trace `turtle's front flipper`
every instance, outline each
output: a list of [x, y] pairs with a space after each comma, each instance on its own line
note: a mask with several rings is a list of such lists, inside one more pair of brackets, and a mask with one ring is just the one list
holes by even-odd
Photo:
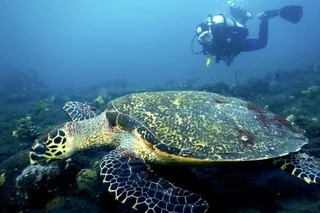
[[297, 177], [300, 178], [308, 183], [315, 183], [320, 184], [320, 159], [310, 156], [308, 154], [301, 152], [297, 152], [299, 153], [292, 153], [287, 156], [282, 157], [274, 159], [274, 164], [281, 166], [281, 169], [288, 172]]
[[201, 196], [177, 187], [150, 171], [145, 163], [141, 160], [123, 153], [117, 149], [112, 151], [103, 158], [100, 165], [103, 182], [106, 186], [111, 194], [119, 201], [127, 204], [133, 208], [141, 212], [179, 212], [183, 213], [192, 212], [206, 212], [208, 208], [207, 202], [201, 198]]
[[99, 113], [97, 109], [89, 105], [89, 104], [76, 101], [69, 101], [67, 102], [66, 102], [63, 108], [68, 114], [73, 121], [77, 121], [86, 120], [97, 116]]

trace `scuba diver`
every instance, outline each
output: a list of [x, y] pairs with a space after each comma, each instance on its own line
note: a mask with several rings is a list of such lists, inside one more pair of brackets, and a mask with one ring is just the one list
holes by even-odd
[[258, 38], [247, 38], [249, 33], [249, 32], [245, 25], [247, 21], [253, 18], [252, 13], [236, 6], [230, 6], [230, 12], [234, 20], [229, 19], [221, 14], [213, 15], [215, 16], [209, 15], [204, 23], [199, 24], [196, 29], [196, 34], [194, 38], [197, 37], [198, 41], [202, 46], [203, 50], [197, 53], [192, 50], [196, 55], [202, 53], [207, 56], [207, 66], [209, 66], [211, 62], [211, 56], [215, 56], [215, 62], [219, 63], [222, 59], [229, 67], [235, 57], [242, 52], [253, 51], [261, 49], [266, 47], [268, 42], [268, 24], [270, 19], [278, 16], [292, 23], [298, 23], [303, 15], [303, 8], [300, 6], [286, 6], [280, 9], [268, 10], [257, 15], [257, 18], [261, 20]]

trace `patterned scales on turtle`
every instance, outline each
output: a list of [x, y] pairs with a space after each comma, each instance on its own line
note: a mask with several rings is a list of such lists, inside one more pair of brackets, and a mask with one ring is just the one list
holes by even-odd
[[199, 195], [178, 187], [162, 178], [149, 168], [153, 164], [191, 166], [208, 166], [219, 163], [247, 161], [256, 161], [270, 159], [281, 168], [309, 183], [320, 183], [320, 173], [319, 160], [301, 151], [301, 147], [309, 142], [303, 134], [305, 132], [295, 128], [283, 118], [271, 112], [242, 100], [231, 97], [227, 97], [212, 93], [196, 91], [161, 91], [129, 94], [113, 100], [108, 103], [105, 110], [101, 114], [91, 111], [88, 106], [79, 102], [67, 102], [64, 107], [73, 121], [64, 123], [37, 140], [30, 151], [30, 158], [31, 164], [40, 163], [47, 163], [54, 160], [66, 159], [76, 152], [99, 146], [107, 146], [115, 148], [103, 157], [100, 164], [102, 180], [110, 193], [118, 200], [141, 212], [206, 212], [209, 207], [206, 201]]

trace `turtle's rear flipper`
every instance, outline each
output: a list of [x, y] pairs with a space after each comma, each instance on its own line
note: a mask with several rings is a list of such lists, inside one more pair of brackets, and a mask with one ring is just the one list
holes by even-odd
[[320, 184], [320, 159], [310, 156], [305, 153], [301, 152], [297, 152], [299, 153], [292, 153], [287, 156], [282, 157], [274, 159], [274, 164], [281, 166], [281, 169], [288, 172], [293, 175], [299, 178], [300, 178], [308, 183], [315, 183]]
[[99, 113], [97, 109], [89, 105], [89, 104], [76, 101], [68, 101], [70, 102], [66, 102], [63, 108], [68, 114], [73, 121], [77, 121], [86, 120], [97, 116]]
[[208, 208], [207, 202], [201, 198], [201, 196], [174, 186], [174, 185], [158, 176], [148, 169], [147, 165], [141, 160], [129, 155], [123, 153], [118, 150], [113, 150], [103, 158], [100, 165], [103, 182], [108, 189], [108, 190], [117, 200], [130, 206], [134, 209], [143, 212], [179, 212], [183, 213], [192, 212], [206, 212]]

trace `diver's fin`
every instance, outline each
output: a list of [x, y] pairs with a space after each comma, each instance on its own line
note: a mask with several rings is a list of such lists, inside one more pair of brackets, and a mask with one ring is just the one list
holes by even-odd
[[290, 5], [288, 6], [284, 6], [284, 7], [280, 9], [280, 17], [292, 23], [298, 23], [302, 17], [303, 15], [303, 7], [301, 6]]

